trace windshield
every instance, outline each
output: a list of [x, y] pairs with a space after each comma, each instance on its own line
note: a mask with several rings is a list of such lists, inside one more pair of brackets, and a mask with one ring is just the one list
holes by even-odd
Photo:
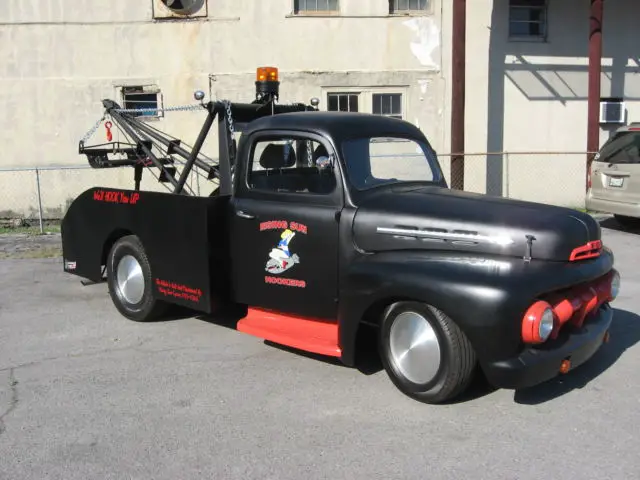
[[611, 164], [632, 163], [640, 163], [640, 132], [633, 131], [629, 131], [618, 134], [604, 145], [596, 158], [597, 161]]
[[348, 140], [343, 143], [343, 152], [350, 182], [359, 190], [365, 190], [381, 185], [405, 182], [433, 182], [437, 183], [441, 181], [441, 172], [435, 154], [427, 145], [412, 139], [397, 137], [367, 137]]

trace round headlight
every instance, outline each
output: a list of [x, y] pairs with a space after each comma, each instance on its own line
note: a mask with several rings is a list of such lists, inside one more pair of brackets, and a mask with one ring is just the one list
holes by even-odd
[[538, 300], [531, 305], [527, 310], [522, 320], [522, 329], [521, 331], [522, 339], [525, 343], [536, 344], [545, 342], [553, 333], [555, 316], [551, 305], [547, 302], [542, 300]]
[[546, 341], [552, 333], [554, 325], [554, 317], [553, 312], [551, 308], [546, 308], [543, 313], [540, 320], [538, 328], [538, 334], [541, 341]]
[[610, 301], [613, 301], [618, 296], [620, 289], [620, 276], [619, 272], [614, 270], [614, 271], [611, 282], [610, 295]]

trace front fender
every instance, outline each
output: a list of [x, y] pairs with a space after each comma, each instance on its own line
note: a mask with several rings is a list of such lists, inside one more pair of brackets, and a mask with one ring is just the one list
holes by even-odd
[[608, 272], [613, 266], [613, 255], [607, 250], [598, 258], [576, 263], [540, 261], [526, 262], [522, 259], [496, 256], [488, 257], [466, 254], [419, 252], [387, 252], [363, 256], [350, 265], [341, 282], [340, 339], [345, 364], [353, 364], [355, 356], [355, 340], [359, 326], [370, 307], [401, 299], [409, 299], [424, 302], [440, 309], [452, 318], [470, 340], [481, 363], [509, 358], [521, 349], [521, 320], [528, 306], [538, 297], [544, 294], [594, 279]]

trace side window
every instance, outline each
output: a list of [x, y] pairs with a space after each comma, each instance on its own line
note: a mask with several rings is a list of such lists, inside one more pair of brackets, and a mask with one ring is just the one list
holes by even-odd
[[334, 158], [321, 143], [310, 139], [299, 137], [279, 137], [258, 140], [253, 146], [248, 169], [248, 185], [250, 189], [276, 192], [310, 194], [331, 194], [335, 189], [337, 184], [334, 166]]

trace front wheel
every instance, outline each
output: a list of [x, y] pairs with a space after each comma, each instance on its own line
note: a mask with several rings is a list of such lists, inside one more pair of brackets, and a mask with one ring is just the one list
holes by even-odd
[[107, 260], [107, 278], [110, 296], [115, 306], [122, 315], [131, 320], [140, 322], [153, 320], [162, 314], [166, 309], [167, 304], [154, 298], [152, 290], [152, 281], [151, 266], [141, 243], [136, 236], [131, 235], [120, 238], [112, 247]]
[[451, 400], [462, 393], [470, 385], [476, 365], [476, 358], [469, 340], [451, 319], [441, 311], [431, 306], [416, 302], [400, 302], [392, 305], [384, 313], [379, 334], [380, 355], [387, 374], [398, 389], [413, 399], [426, 403], [440, 403]]

